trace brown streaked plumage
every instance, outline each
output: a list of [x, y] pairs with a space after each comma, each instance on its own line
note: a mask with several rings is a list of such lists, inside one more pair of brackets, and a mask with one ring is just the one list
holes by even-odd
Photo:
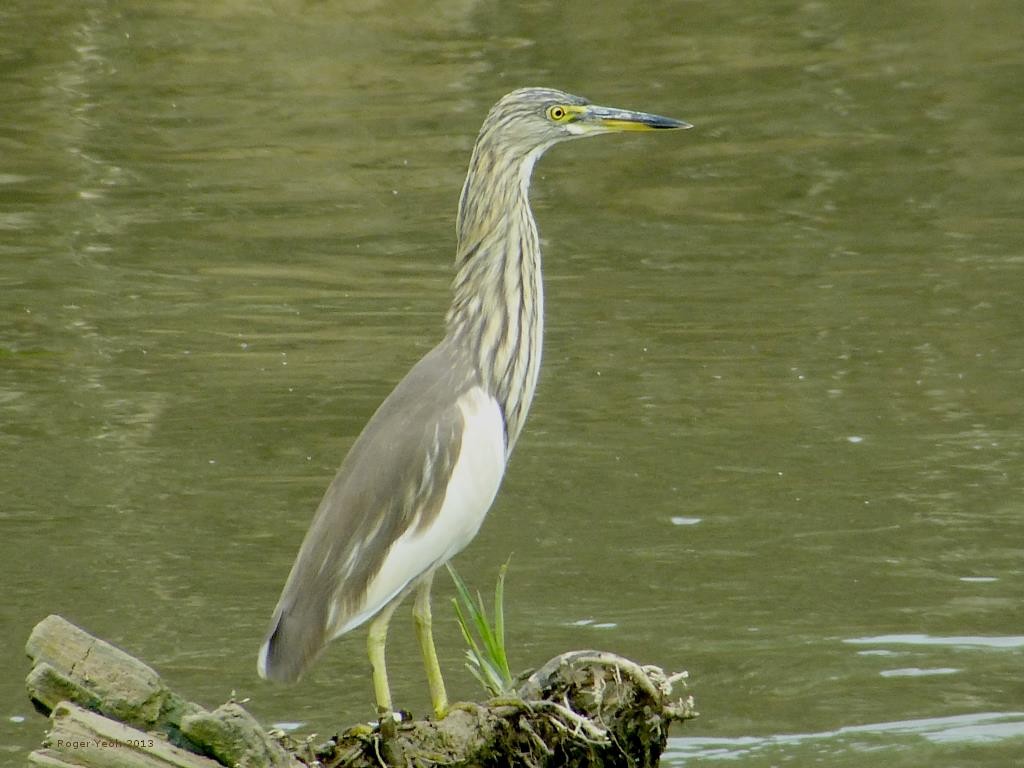
[[433, 572], [466, 545], [476, 533], [500, 485], [506, 463], [525, 422], [536, 385], [542, 346], [543, 294], [538, 233], [527, 198], [533, 164], [548, 147], [563, 140], [616, 131], [685, 128], [687, 123], [653, 115], [593, 106], [581, 98], [550, 89], [528, 88], [508, 93], [488, 113], [475, 144], [459, 205], [455, 279], [444, 339], [411, 369], [367, 423], [323, 497], [282, 592], [260, 653], [259, 673], [267, 679], [295, 681], [332, 639], [372, 619], [368, 643], [378, 708], [391, 709], [384, 659], [384, 645], [390, 613], [412, 589], [419, 590], [414, 610], [435, 713], [442, 716], [448, 704], [431, 636], [429, 593]]

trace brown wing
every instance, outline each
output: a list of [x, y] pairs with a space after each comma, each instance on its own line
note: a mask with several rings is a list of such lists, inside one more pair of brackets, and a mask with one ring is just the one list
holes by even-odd
[[[464, 424], [457, 397], [475, 384], [471, 370], [442, 343], [416, 364], [380, 406], [357, 439], [321, 501], [280, 598], [260, 654], [260, 676], [290, 682], [298, 678], [336, 634], [355, 627], [345, 625], [363, 610], [367, 586], [380, 567], [391, 543], [407, 529], [428, 520], [439, 511], [458, 453]], [[433, 564], [423, 563], [424, 571]]]

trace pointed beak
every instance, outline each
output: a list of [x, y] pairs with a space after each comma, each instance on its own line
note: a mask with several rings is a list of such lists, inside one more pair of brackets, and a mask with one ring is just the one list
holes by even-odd
[[648, 113], [592, 105], [588, 105], [580, 108], [579, 123], [596, 131], [607, 132], [640, 131], [687, 129], [694, 127], [690, 123], [676, 119]]

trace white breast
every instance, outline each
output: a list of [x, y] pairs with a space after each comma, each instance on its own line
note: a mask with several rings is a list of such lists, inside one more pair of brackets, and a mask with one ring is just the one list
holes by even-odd
[[464, 420], [461, 445], [439, 514], [423, 530], [411, 525], [392, 545], [378, 573], [369, 584], [363, 608], [334, 633], [336, 637], [365, 622], [406, 589], [416, 579], [447, 561], [467, 545], [477, 533], [498, 491], [506, 465], [506, 452], [504, 419], [497, 401], [480, 388], [474, 388], [460, 398], [459, 404]]

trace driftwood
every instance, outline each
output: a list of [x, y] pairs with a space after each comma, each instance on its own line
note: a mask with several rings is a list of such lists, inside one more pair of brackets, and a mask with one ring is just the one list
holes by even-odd
[[51, 718], [51, 729], [41, 748], [29, 755], [30, 764], [55, 768], [169, 768], [263, 768], [433, 766], [656, 766], [666, 743], [669, 723], [695, 717], [691, 698], [673, 698], [673, 688], [686, 674], [667, 675], [658, 667], [642, 666], [613, 654], [596, 651], [577, 651], [559, 655], [525, 679], [514, 696], [477, 703], [456, 703], [442, 720], [382, 719], [380, 723], [353, 726], [320, 745], [264, 729], [240, 704], [230, 701], [211, 712], [169, 690], [151, 667], [55, 615], [37, 624], [25, 648], [34, 665], [26, 683], [35, 707]]

